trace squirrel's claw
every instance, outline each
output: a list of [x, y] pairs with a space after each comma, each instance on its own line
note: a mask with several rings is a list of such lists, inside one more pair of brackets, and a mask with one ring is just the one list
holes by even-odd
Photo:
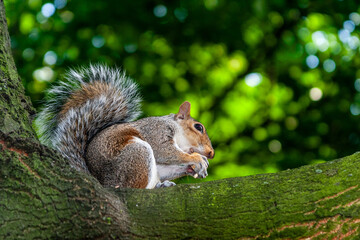
[[206, 178], [208, 175], [207, 170], [205, 169], [201, 169], [200, 173], [199, 171], [199, 176], [202, 178]]
[[207, 166], [206, 167], [210, 166], [209, 165], [209, 162], [207, 158], [208, 157], [202, 156], [203, 160], [206, 162]]
[[202, 162], [195, 163], [188, 166], [187, 171], [188, 174], [193, 176], [194, 178], [198, 178], [198, 177], [202, 178], [206, 178], [208, 176], [207, 169], [208, 165], [209, 167], [209, 163], [206, 157], [202, 156]]

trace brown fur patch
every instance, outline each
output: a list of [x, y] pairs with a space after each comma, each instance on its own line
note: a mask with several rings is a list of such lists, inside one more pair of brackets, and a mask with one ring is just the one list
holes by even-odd
[[140, 134], [136, 129], [130, 127], [128, 128], [121, 128], [115, 129], [107, 134], [107, 141], [106, 141], [108, 144], [107, 148], [109, 151], [108, 153], [110, 157], [112, 157], [119, 154], [122, 149], [131, 142], [130, 141], [135, 137], [139, 138], [143, 140], [142, 136]]
[[[116, 156], [120, 155], [121, 151], [128, 145], [133, 143], [134, 137], [136, 137], [142, 140], [144, 139], [137, 130], [131, 127], [122, 127], [122, 125], [115, 125], [111, 130], [107, 132], [106, 137], [106, 148], [108, 151], [106, 152], [108, 159], [115, 159]], [[148, 161], [141, 158], [148, 157], [143, 155], [133, 155], [128, 157], [128, 159], [124, 159], [127, 163], [125, 164], [126, 168], [122, 174], [126, 176], [124, 184], [125, 187], [136, 188], [146, 188], [148, 181], [149, 167], [147, 164]]]
[[132, 178], [136, 181], [132, 181], [130, 184], [130, 187], [133, 188], [146, 188], [147, 184], [148, 186], [148, 181], [149, 167], [144, 165], [145, 164], [137, 164], [135, 171], [136, 174], [137, 175]]
[[99, 82], [93, 82], [95, 83], [87, 84], [83, 85], [82, 88], [72, 93], [71, 95], [67, 101], [63, 106], [61, 112], [60, 110], [59, 116], [62, 117], [72, 108], [80, 107], [82, 105], [87, 101], [93, 99], [110, 90], [110, 85]]
[[144, 139], [135, 128], [121, 124], [116, 124], [104, 130], [91, 141], [87, 148], [86, 157], [87, 163], [90, 173], [98, 179], [100, 183], [106, 186], [116, 186], [128, 188], [145, 188], [148, 183], [149, 172], [148, 159], [147, 161], [148, 156], [141, 145], [134, 141], [134, 136], [142, 140]]

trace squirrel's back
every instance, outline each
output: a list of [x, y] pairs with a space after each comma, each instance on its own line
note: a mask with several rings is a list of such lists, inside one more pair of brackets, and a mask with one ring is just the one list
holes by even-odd
[[56, 86], [51, 87], [48, 93], [48, 99], [46, 105], [37, 118], [35, 123], [40, 139], [43, 143], [56, 149], [69, 159], [72, 166], [79, 170], [88, 171], [84, 157], [87, 143], [99, 132], [107, 127], [117, 123], [128, 122], [132, 121], [140, 115], [140, 105], [141, 99], [138, 90], [138, 86], [120, 70], [101, 65], [90, 65], [90, 67], [69, 70], [65, 77], [66, 81], [62, 81]]

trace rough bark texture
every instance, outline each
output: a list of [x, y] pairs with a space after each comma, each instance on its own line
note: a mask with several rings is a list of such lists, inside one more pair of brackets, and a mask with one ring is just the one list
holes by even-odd
[[203, 238], [258, 239], [267, 238], [274, 239], [283, 238], [294, 239], [298, 238], [325, 239], [346, 239], [353, 239], [360, 234], [360, 199], [359, 184], [360, 172], [358, 167], [360, 163], [360, 154], [357, 153], [346, 158], [322, 164], [307, 166], [297, 169], [284, 171], [276, 174], [268, 174], [222, 180], [194, 185], [183, 185], [172, 188], [152, 191], [128, 190], [118, 192], [126, 201], [128, 212], [131, 217], [131, 231], [140, 236], [149, 237], [166, 236], [170, 238]]
[[8, 33], [3, 0], [1, 0], [0, 5], [0, 102], [1, 100], [0, 109], [0, 131], [6, 134], [13, 136], [29, 137], [34, 138], [34, 133], [31, 127], [31, 122], [29, 119], [29, 115], [35, 113], [29, 98], [24, 96], [24, 89], [18, 75], [12, 55], [11, 51], [9, 35]]
[[91, 176], [74, 171], [56, 152], [39, 144], [31, 127], [30, 117], [34, 112], [30, 102], [24, 95], [24, 91], [17, 73], [11, 54], [3, 1], [0, 0], [0, 239], [18, 239], [43, 238], [47, 239], [122, 238], [154, 238], [177, 239], [181, 238], [252, 239], [355, 239], [360, 237], [360, 190], [359, 186], [360, 172], [360, 153], [348, 157], [330, 162], [277, 173], [236, 178], [198, 184], [179, 185], [171, 188], [150, 190], [122, 189], [105, 189]]

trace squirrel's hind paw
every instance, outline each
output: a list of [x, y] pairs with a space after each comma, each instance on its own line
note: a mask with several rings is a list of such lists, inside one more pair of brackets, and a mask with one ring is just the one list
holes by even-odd
[[173, 182], [166, 180], [163, 182], [159, 182], [156, 186], [155, 188], [161, 188], [174, 186], [177, 185]]

